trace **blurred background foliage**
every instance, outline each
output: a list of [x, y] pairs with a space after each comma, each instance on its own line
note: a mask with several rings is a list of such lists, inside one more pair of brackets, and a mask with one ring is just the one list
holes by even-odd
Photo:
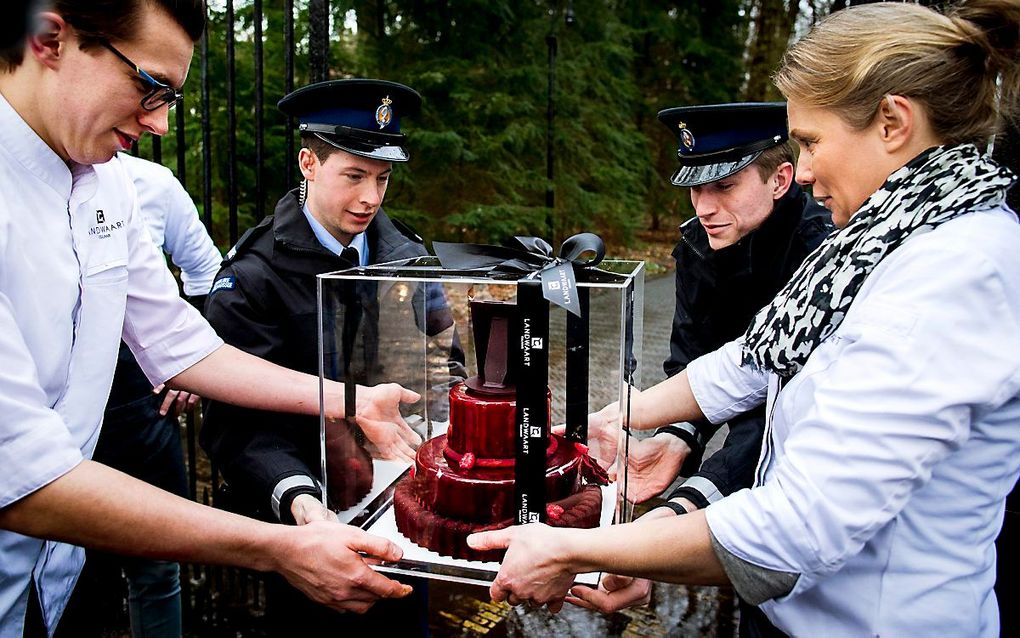
[[[511, 234], [534, 234], [558, 241], [577, 231], [597, 231], [612, 245], [629, 245], [638, 230], [671, 228], [691, 214], [687, 192], [669, 186], [668, 177], [675, 166], [675, 137], [655, 119], [659, 109], [680, 105], [777, 98], [768, 79], [791, 35], [841, 5], [833, 1], [757, 0], [666, 1], [662, 0], [336, 0], [326, 3], [329, 19], [328, 77], [376, 77], [405, 83], [424, 95], [423, 114], [406, 122], [413, 161], [397, 167], [384, 207], [430, 239], [497, 242]], [[228, 226], [231, 160], [236, 177], [238, 226], [241, 233], [273, 209], [280, 196], [298, 183], [296, 169], [286, 163], [285, 120], [274, 105], [286, 92], [284, 0], [266, 0], [261, 3], [265, 105], [261, 123], [256, 116], [254, 0], [233, 1], [236, 149], [232, 155], [228, 141], [227, 0], [210, 0], [207, 47], [213, 236], [224, 249], [234, 240]], [[200, 46], [196, 50], [186, 92], [184, 141], [171, 134], [162, 141], [162, 161], [173, 168], [178, 143], [185, 145], [186, 183], [202, 210], [203, 166]], [[310, 0], [293, 1], [295, 87], [309, 82]], [[261, 125], [264, 135], [263, 169], [257, 171], [255, 131]], [[547, 142], [550, 129], [553, 180], [547, 178]], [[152, 158], [151, 140], [145, 140], [139, 154]], [[554, 116], [549, 127], [550, 77]], [[552, 209], [546, 205], [550, 188], [556, 197]]]

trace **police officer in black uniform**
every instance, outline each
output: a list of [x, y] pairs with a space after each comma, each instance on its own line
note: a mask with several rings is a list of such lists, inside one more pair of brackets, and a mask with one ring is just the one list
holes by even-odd
[[[297, 158], [304, 182], [279, 200], [275, 212], [246, 233], [228, 254], [205, 305], [208, 320], [225, 342], [289, 368], [313, 374], [319, 373], [317, 294], [316, 275], [352, 267], [426, 255], [421, 238], [389, 218], [381, 207], [393, 164], [410, 159], [400, 127], [402, 118], [419, 112], [421, 96], [405, 85], [380, 80], [350, 79], [321, 82], [298, 89], [281, 100], [278, 108], [299, 121], [302, 147]], [[319, 418], [265, 413], [211, 401], [207, 408], [200, 440], [228, 483], [231, 503], [240, 512], [271, 521], [301, 524], [332, 515], [321, 505]], [[272, 630], [290, 634], [335, 621], [344, 632], [371, 621], [355, 616], [338, 617], [336, 613], [312, 603], [279, 578], [268, 577], [267, 614]], [[381, 457], [411, 460], [420, 438], [410, 427], [400, 431], [364, 432]], [[406, 601], [386, 600], [375, 606], [411, 632], [423, 627], [421, 600], [409, 613]]]
[[[693, 360], [742, 335], [758, 309], [770, 302], [807, 256], [833, 229], [830, 214], [793, 181], [795, 157], [788, 141], [785, 102], [710, 105], [674, 108], [661, 111], [657, 117], [678, 138], [680, 166], [670, 179], [674, 185], [689, 188], [697, 216], [680, 227], [681, 239], [672, 253], [676, 261], [676, 304], [669, 355], [663, 366], [668, 377], [679, 373]], [[631, 446], [632, 463], [644, 462], [645, 491], [637, 496], [649, 499], [670, 484], [679, 472], [689, 478], [670, 494], [665, 506], [679, 514], [704, 507], [739, 489], [751, 486], [764, 432], [765, 410], [763, 406], [729, 421], [729, 434], [723, 447], [701, 464], [704, 447], [719, 428], [707, 422], [679, 423], [657, 430], [655, 436]], [[770, 635], [774, 630], [756, 607], [742, 605], [741, 635]]]

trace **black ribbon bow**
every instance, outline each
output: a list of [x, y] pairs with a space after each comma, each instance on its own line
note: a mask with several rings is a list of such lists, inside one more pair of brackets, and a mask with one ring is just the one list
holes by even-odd
[[580, 233], [570, 237], [561, 244], [558, 256], [553, 256], [552, 246], [542, 238], [516, 235], [507, 246], [442, 242], [433, 242], [434, 251], [443, 267], [458, 270], [477, 270], [515, 274], [531, 278], [537, 275], [541, 278], [544, 298], [551, 302], [564, 308], [576, 316], [581, 317], [581, 308], [576, 289], [576, 268], [595, 268], [605, 257], [605, 245], [600, 237], [592, 233]]

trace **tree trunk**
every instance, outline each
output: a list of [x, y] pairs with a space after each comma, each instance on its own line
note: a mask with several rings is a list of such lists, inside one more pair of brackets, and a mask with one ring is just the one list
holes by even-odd
[[743, 98], [748, 101], [764, 101], [778, 99], [779, 95], [771, 82], [771, 76], [786, 48], [799, 12], [799, 0], [753, 0], [750, 13], [753, 17], [753, 31], [748, 47], [748, 79]]

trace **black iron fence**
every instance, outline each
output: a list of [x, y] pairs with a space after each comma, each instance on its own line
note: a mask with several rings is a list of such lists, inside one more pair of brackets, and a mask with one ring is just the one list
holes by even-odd
[[[210, 15], [209, 26], [197, 46], [191, 71], [199, 73], [187, 83], [184, 100], [172, 113], [172, 128], [166, 138], [153, 137], [134, 146], [132, 153], [169, 166], [197, 203], [206, 228], [221, 249], [233, 245], [246, 227], [240, 224], [240, 203], [249, 203], [253, 220], [261, 219], [266, 212], [267, 197], [279, 197], [283, 192], [266, 193], [266, 102], [273, 104], [296, 86], [295, 60], [299, 47], [307, 57], [307, 82], [328, 79], [330, 0], [307, 0], [300, 15], [305, 21], [303, 38], [295, 37], [298, 19], [294, 0], [278, 0], [269, 4], [275, 10], [270, 18], [264, 10], [263, 0], [223, 0]], [[181, 582], [185, 633], [193, 635], [263, 636], [264, 586], [259, 574], [245, 570], [203, 565], [182, 565]], [[214, 507], [220, 480], [216, 469], [196, 443], [201, 422], [201, 413], [198, 408], [181, 419], [189, 489], [192, 499]], [[284, 175], [277, 180], [290, 189], [296, 183], [294, 123], [288, 118], [283, 131]], [[247, 42], [254, 58], [253, 84], [239, 101], [237, 43]], [[267, 63], [283, 74], [282, 92], [268, 94], [265, 80]], [[238, 152], [240, 136], [254, 141], [254, 161]], [[213, 82], [209, 66], [223, 59], [222, 82]], [[250, 15], [245, 33], [238, 34], [238, 7]], [[283, 55], [266, 60], [266, 43], [273, 42]], [[220, 191], [214, 187], [214, 173], [218, 169], [224, 172]], [[225, 105], [225, 117], [213, 118], [214, 105]], [[200, 170], [188, 164], [200, 158]], [[214, 24], [223, 26], [222, 33], [212, 28]], [[171, 158], [163, 153], [170, 146]], [[217, 122], [226, 123], [217, 131]]]

